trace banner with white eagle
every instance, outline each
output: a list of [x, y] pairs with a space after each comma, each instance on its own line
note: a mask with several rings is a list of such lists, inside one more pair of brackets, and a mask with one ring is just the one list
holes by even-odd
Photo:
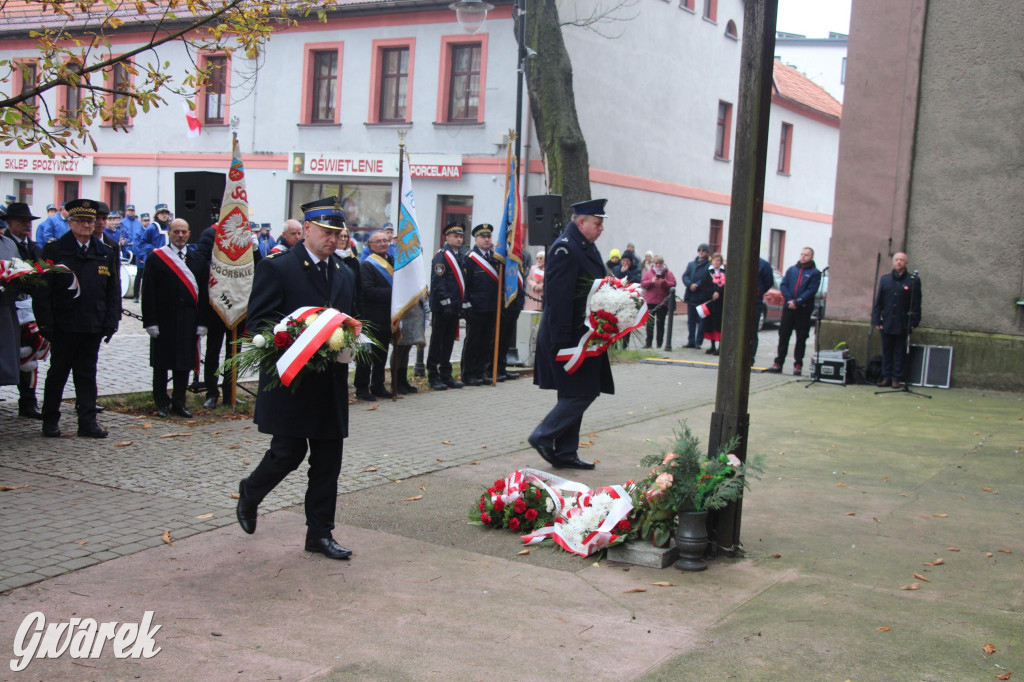
[[232, 158], [220, 211], [209, 275], [209, 293], [211, 305], [229, 329], [233, 329], [245, 318], [254, 272], [254, 261], [252, 245], [252, 234], [250, 230], [244, 168], [242, 162], [237, 137], [233, 137]]

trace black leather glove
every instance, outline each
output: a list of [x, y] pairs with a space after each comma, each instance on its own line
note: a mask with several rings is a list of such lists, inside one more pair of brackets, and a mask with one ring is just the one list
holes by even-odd
[[39, 327], [39, 332], [42, 337], [48, 340], [53, 340], [54, 327], [45, 326], [47, 327]]
[[104, 329], [102, 333], [104, 337], [104, 343], [109, 343], [112, 337], [116, 333], [117, 329], [112, 329], [106, 328], [108, 329]]

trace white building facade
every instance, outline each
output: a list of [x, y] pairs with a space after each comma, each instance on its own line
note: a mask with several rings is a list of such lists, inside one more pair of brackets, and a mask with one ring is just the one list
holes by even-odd
[[[197, 171], [226, 172], [230, 161], [232, 121], [236, 119], [253, 222], [271, 222], [275, 235], [305, 200], [336, 193], [344, 198], [350, 223], [364, 231], [393, 220], [397, 192], [399, 131], [403, 131], [413, 165], [413, 183], [422, 238], [428, 252], [439, 246], [441, 227], [450, 220], [499, 223], [503, 206], [506, 135], [515, 122], [517, 52], [509, 2], [497, 2], [479, 33], [465, 34], [445, 2], [382, 0], [375, 11], [340, 9], [323, 23], [307, 20], [273, 35], [257, 61], [211, 54], [200, 60], [225, 59], [227, 77], [195, 96], [202, 134], [190, 140], [181, 103], [170, 96], [166, 105], [133, 118], [128, 134], [97, 125], [93, 131], [99, 150], [78, 159], [52, 161], [30, 150], [3, 149], [0, 189], [28, 202], [39, 216], [46, 205], [78, 196], [100, 198], [116, 209], [131, 202], [141, 214], [164, 202], [181, 215], [175, 194], [175, 174]], [[592, 195], [610, 198], [602, 252], [631, 243], [664, 254], [671, 269], [680, 273], [700, 242], [727, 244], [743, 9], [742, 0], [641, 0], [630, 19], [614, 23], [615, 39], [570, 26], [563, 31], [573, 63], [577, 108], [590, 155]], [[821, 264], [827, 263], [838, 140], [838, 116], [825, 115], [792, 96], [773, 98], [761, 254], [781, 269], [794, 262], [802, 246], [814, 246]], [[16, 17], [4, 10], [5, 29], [0, 29], [0, 59], [32, 59], [32, 44]], [[524, 161], [530, 161], [524, 194], [546, 194], [537, 144], [524, 103]], [[113, 53], [129, 51], [146, 35], [121, 28], [113, 39]], [[189, 63], [180, 43], [161, 47], [160, 58], [176, 65]], [[67, 95], [58, 88], [43, 97], [54, 108]], [[563, 20], [570, 16], [577, 3], [562, 4]]]

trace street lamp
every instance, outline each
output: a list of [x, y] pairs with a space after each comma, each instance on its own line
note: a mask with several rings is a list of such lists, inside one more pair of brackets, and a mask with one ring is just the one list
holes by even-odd
[[483, 0], [460, 0], [450, 4], [449, 8], [455, 11], [457, 20], [463, 30], [470, 34], [476, 34], [486, 21], [487, 14], [494, 6]]

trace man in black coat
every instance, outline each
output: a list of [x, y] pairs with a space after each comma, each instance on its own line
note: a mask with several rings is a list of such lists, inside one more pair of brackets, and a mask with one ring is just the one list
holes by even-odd
[[430, 289], [431, 331], [427, 360], [427, 374], [431, 390], [462, 389], [463, 384], [452, 377], [451, 355], [458, 330], [460, 317], [465, 299], [465, 276], [463, 270], [463, 260], [459, 250], [463, 242], [465, 226], [457, 222], [447, 224], [444, 232], [445, 246], [433, 256]]
[[44, 387], [43, 418], [43, 436], [59, 437], [60, 404], [69, 374], [74, 374], [79, 436], [104, 438], [109, 434], [96, 423], [96, 369], [100, 342], [105, 337], [110, 338], [117, 330], [121, 313], [120, 290], [116, 273], [111, 268], [115, 254], [92, 235], [98, 201], [76, 199], [66, 204], [71, 230], [60, 238], [52, 240], [43, 247], [42, 258], [67, 266], [76, 274], [78, 285], [78, 295], [71, 289], [73, 279], [70, 274], [58, 273], [47, 276], [46, 286], [41, 287], [33, 297], [33, 308], [41, 334], [51, 342], [51, 360]]
[[687, 304], [687, 315], [688, 337], [686, 348], [700, 348], [703, 342], [703, 327], [702, 320], [697, 311], [698, 306], [704, 302], [700, 297], [698, 290], [701, 282], [705, 279], [710, 266], [709, 255], [709, 244], [703, 243], [698, 246], [696, 258], [687, 265], [682, 278], [685, 291], [683, 299]]
[[[245, 533], [255, 533], [258, 506], [268, 493], [302, 462], [308, 449], [310, 455], [307, 493], [305, 497], [306, 531], [305, 549], [335, 559], [346, 559], [353, 553], [332, 539], [344, 438], [348, 436], [348, 366], [344, 363], [332, 363], [324, 373], [305, 373], [297, 384], [267, 388], [276, 375], [261, 370], [254, 419], [260, 432], [272, 434], [270, 447], [255, 470], [240, 482], [236, 516]], [[258, 331], [270, 320], [279, 320], [304, 306], [330, 307], [350, 316], [355, 316], [355, 277], [334, 253], [340, 232], [344, 227], [344, 214], [335, 196], [302, 206], [305, 216], [304, 239], [289, 250], [268, 256], [257, 265], [247, 312], [249, 331]]]
[[498, 289], [498, 261], [494, 258], [492, 248], [492, 225], [484, 223], [473, 227], [474, 246], [464, 260], [466, 280], [466, 298], [469, 303], [466, 316], [467, 330], [462, 356], [462, 383], [471, 386], [490, 385], [491, 377], [486, 375], [489, 362], [493, 355], [494, 336], [496, 321]]
[[537, 337], [534, 383], [545, 389], [557, 390], [557, 404], [529, 436], [529, 442], [549, 464], [557, 468], [593, 469], [595, 465], [578, 457], [579, 435], [583, 414], [600, 393], [615, 393], [609, 358], [606, 353], [585, 359], [573, 374], [567, 372], [562, 361], [555, 360], [559, 349], [576, 347], [586, 332], [585, 322], [587, 293], [590, 281], [603, 278], [606, 271], [600, 255], [594, 244], [603, 231], [606, 199], [596, 199], [574, 204], [572, 219], [561, 236], [552, 246], [546, 260], [544, 283], [544, 308]]
[[522, 267], [509, 258], [505, 265], [506, 269], [510, 267], [518, 268], [517, 277], [517, 292], [515, 298], [506, 306], [502, 307], [501, 314], [497, 374], [497, 382], [519, 379], [519, 374], [508, 370], [507, 365], [508, 351], [512, 348], [516, 333], [517, 323], [524, 306], [525, 298], [522, 273]]
[[899, 252], [893, 255], [893, 271], [881, 278], [872, 314], [872, 324], [881, 331], [882, 345], [882, 377], [877, 385], [902, 389], [908, 349], [909, 335], [919, 325], [921, 317], [921, 284], [916, 272], [909, 274], [907, 270], [908, 258], [906, 253]]
[[392, 393], [385, 387], [385, 371], [389, 345], [391, 341], [391, 301], [393, 282], [393, 257], [387, 253], [391, 242], [384, 231], [376, 231], [370, 237], [367, 243], [371, 253], [360, 265], [360, 298], [359, 309], [363, 320], [368, 323], [368, 329], [378, 343], [367, 356], [357, 359], [354, 383], [356, 391], [355, 395], [359, 400], [375, 401], [377, 397], [390, 398]]
[[[26, 261], [38, 261], [42, 259], [42, 251], [38, 244], [31, 239], [31, 221], [38, 217], [32, 215], [27, 204], [16, 201], [8, 206], [6, 217], [9, 238], [15, 242], [19, 257]], [[41, 419], [36, 396], [37, 369], [27, 372], [23, 371], [19, 372], [18, 388], [19, 392], [19, 416], [28, 418]], [[23, 296], [15, 304], [19, 311], [31, 312], [32, 303], [30, 298]], [[25, 325], [25, 320], [21, 320], [21, 324]], [[21, 345], [19, 333], [18, 345]]]
[[[160, 417], [166, 417], [172, 412], [187, 419], [193, 417], [186, 405], [186, 393], [190, 371], [198, 364], [198, 339], [207, 333], [205, 322], [209, 315], [208, 283], [203, 278], [204, 267], [199, 256], [187, 248], [190, 232], [187, 222], [181, 218], [170, 222], [169, 233], [170, 244], [153, 251], [146, 262], [141, 293], [141, 308], [144, 328], [150, 336], [150, 365], [153, 369], [153, 397]], [[167, 393], [167, 371], [172, 375], [172, 393], [169, 399]]]

